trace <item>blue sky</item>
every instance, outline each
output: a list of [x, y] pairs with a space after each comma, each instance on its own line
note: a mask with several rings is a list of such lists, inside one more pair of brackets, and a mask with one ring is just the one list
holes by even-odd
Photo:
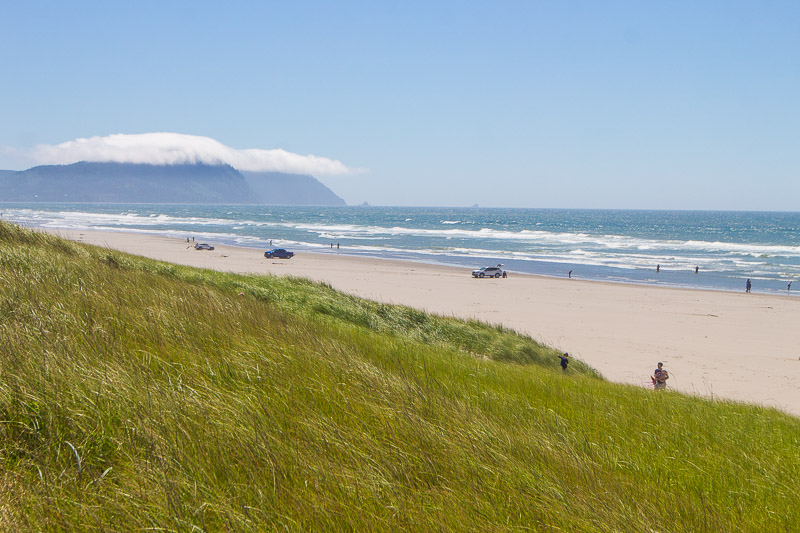
[[20, 157], [40, 145], [54, 145], [81, 138], [165, 132], [208, 137], [235, 149], [281, 150], [338, 161], [357, 172], [317, 176], [350, 204], [601, 208], [798, 210], [800, 183], [800, 2], [610, 2], [544, 1], [512, 2], [6, 2], [0, 3], [0, 168], [23, 169], [37, 162]]

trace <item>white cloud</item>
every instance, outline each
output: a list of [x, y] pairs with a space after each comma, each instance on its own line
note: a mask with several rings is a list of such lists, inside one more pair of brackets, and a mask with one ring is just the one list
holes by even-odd
[[165, 132], [138, 134], [115, 134], [103, 137], [80, 138], [55, 145], [37, 145], [25, 155], [37, 164], [69, 164], [81, 161], [133, 163], [162, 165], [203, 163], [208, 164], [228, 164], [238, 170], [251, 171], [274, 171], [298, 174], [325, 175], [353, 174], [363, 172], [359, 169], [352, 169], [337, 160], [311, 155], [300, 155], [280, 149], [234, 149], [208, 137]]

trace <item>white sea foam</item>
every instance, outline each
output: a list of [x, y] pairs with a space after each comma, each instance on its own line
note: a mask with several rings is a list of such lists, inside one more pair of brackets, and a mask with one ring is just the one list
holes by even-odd
[[800, 257], [800, 246], [786, 246], [759, 244], [727, 243], [716, 241], [688, 241], [644, 239], [629, 236], [611, 235], [593, 235], [585, 233], [557, 233], [544, 231], [524, 230], [516, 232], [483, 228], [477, 230], [463, 229], [439, 229], [392, 227], [347, 225], [289, 224], [284, 225], [313, 232], [329, 232], [334, 231], [343, 238], [363, 238], [376, 235], [454, 238], [526, 242], [545, 245], [594, 246], [610, 249], [637, 250], [656, 253], [666, 250], [680, 250], [702, 252], [721, 252], [733, 254], [750, 255], [756, 257], [763, 255], [777, 256]]
[[151, 213], [145, 216], [133, 213], [98, 213], [78, 211], [59, 211], [51, 212], [26, 209], [13, 209], [5, 211], [8, 219], [23, 222], [27, 220], [34, 220], [42, 223], [41, 225], [57, 227], [69, 227], [80, 224], [94, 226], [102, 224], [124, 226], [184, 225], [213, 226], [235, 225], [240, 226], [265, 226], [265, 222], [246, 220], [194, 217], [180, 217], [157, 213]]

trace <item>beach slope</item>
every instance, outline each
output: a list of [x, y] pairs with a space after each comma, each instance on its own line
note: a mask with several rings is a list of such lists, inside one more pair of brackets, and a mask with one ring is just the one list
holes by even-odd
[[316, 253], [299, 253], [289, 261], [264, 259], [262, 250], [217, 245], [214, 251], [196, 251], [184, 240], [132, 233], [56, 230], [62, 237], [174, 263], [230, 272], [299, 276], [328, 283], [344, 292], [382, 302], [402, 304], [446, 316], [477, 319], [517, 330], [585, 361], [609, 380], [647, 387], [657, 362], [662, 361], [670, 373], [669, 388], [689, 393], [772, 406], [800, 416], [800, 297], [679, 289], [630, 284], [594, 282], [513, 274], [505, 279], [473, 279], [467, 269], [347, 255], [345, 249]]

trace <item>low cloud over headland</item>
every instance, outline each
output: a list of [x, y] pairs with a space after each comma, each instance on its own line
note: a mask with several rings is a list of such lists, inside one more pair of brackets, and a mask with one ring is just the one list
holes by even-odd
[[56, 164], [69, 164], [81, 161], [130, 163], [164, 165], [187, 164], [228, 164], [239, 170], [250, 171], [270, 171], [296, 174], [331, 175], [356, 174], [364, 170], [351, 168], [337, 160], [313, 155], [300, 155], [280, 149], [235, 149], [208, 137], [165, 132], [137, 134], [114, 134], [103, 137], [80, 138], [55, 145], [38, 145], [21, 155], [37, 165]]

